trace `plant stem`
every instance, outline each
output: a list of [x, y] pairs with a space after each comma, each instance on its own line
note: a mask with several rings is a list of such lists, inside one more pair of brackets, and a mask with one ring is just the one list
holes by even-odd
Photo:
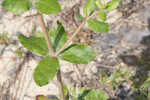
[[40, 25], [42, 29], [44, 37], [46, 41], [48, 47], [49, 53], [53, 58], [55, 53], [54, 51], [51, 44], [48, 33], [46, 27], [45, 23], [44, 22], [43, 16], [39, 13], [38, 12], [38, 16], [40, 23]]
[[57, 73], [57, 79], [58, 83], [57, 84], [59, 88], [59, 91], [61, 91], [60, 94], [60, 100], [65, 100], [65, 94], [64, 96], [63, 86], [62, 82], [60, 68]]
[[85, 19], [79, 26], [75, 31], [71, 37], [69, 39], [59, 51], [55, 53], [55, 56], [57, 56], [65, 49], [69, 46], [75, 36], [79, 33], [81, 29], [85, 24], [88, 19], [88, 17], [85, 18]]
[[[54, 55], [56, 54], [55, 53], [52, 47], [49, 37], [46, 27], [45, 22], [44, 24], [43, 16], [40, 14], [38, 14], [38, 17], [40, 21], [40, 25], [42, 29], [44, 36], [45, 39], [47, 43], [49, 51], [49, 54], [53, 57], [58, 57]], [[57, 73], [57, 79], [59, 90], [60, 96], [60, 100], [65, 100], [65, 94], [64, 96], [63, 86], [62, 82], [60, 68]]]

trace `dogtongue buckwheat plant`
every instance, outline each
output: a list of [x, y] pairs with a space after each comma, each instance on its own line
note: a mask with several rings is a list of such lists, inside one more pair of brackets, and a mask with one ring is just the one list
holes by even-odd
[[[71, 37], [67, 40], [67, 35], [63, 26], [58, 20], [57, 23], [57, 27], [56, 29], [52, 27], [48, 33], [48, 31], [44, 22], [43, 18], [43, 14], [57, 14], [62, 11], [61, 10], [61, 6], [57, 0], [37, 0], [36, 2], [32, 2], [32, 0], [5, 0], [2, 2], [2, 6], [7, 10], [17, 15], [30, 10], [31, 9], [35, 9], [37, 10], [37, 14], [40, 24], [42, 31], [44, 37], [27, 37], [21, 34], [17, 36], [21, 44], [27, 49], [33, 53], [38, 54], [43, 56], [43, 59], [40, 60], [39, 63], [35, 69], [33, 75], [35, 83], [39, 86], [43, 86], [48, 84], [56, 75], [57, 77], [60, 96], [60, 100], [66, 100], [68, 99], [65, 94], [64, 91], [64, 87], [61, 78], [59, 60], [64, 60], [74, 64], [87, 64], [95, 58], [97, 54], [91, 47], [87, 45], [71, 44], [75, 36], [79, 33], [80, 33], [81, 28], [87, 23], [89, 28], [90, 29], [96, 33], [100, 34], [101, 33], [108, 32], [109, 28], [109, 26], [106, 22], [107, 17], [107, 13], [115, 9], [119, 4], [120, 0], [113, 0], [107, 3], [104, 3], [100, 0], [87, 0], [85, 6], [83, 7], [83, 11], [84, 15], [82, 17], [79, 13], [77, 18], [82, 18], [82, 22], [79, 26], [75, 31]], [[99, 90], [93, 90], [87, 92], [89, 92], [86, 96], [82, 97], [86, 91], [85, 89], [76, 100], [105, 100], [109, 97], [103, 92]], [[37, 96], [36, 99], [39, 100], [51, 100], [44, 96]], [[99, 18], [99, 20], [91, 19], [98, 14]]]

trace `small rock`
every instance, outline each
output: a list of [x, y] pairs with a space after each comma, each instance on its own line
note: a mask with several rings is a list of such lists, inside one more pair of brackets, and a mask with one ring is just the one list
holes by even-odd
[[99, 49], [105, 50], [108, 49], [115, 47], [120, 41], [121, 39], [119, 35], [113, 34], [105, 34], [105, 35], [101, 37], [102, 36], [99, 36], [94, 39], [95, 41], [96, 47]]
[[135, 29], [130, 29], [126, 27], [125, 27], [121, 28], [121, 29], [120, 33], [123, 34], [123, 39], [121, 40], [128, 44], [128, 46], [132, 47], [133, 48], [138, 47], [141, 43], [141, 42], [145, 36], [146, 36], [150, 35], [150, 33], [147, 28], [140, 30], [133, 28]]

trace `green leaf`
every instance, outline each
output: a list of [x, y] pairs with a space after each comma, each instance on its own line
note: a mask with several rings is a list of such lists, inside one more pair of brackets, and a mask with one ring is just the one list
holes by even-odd
[[10, 38], [8, 37], [8, 33], [4, 32], [5, 33], [0, 34], [0, 39], [2, 42], [3, 43], [6, 45], [8, 45], [10, 42]]
[[96, 2], [95, 4], [96, 0], [87, 0], [85, 5], [83, 9], [83, 13], [88, 16], [94, 11], [97, 9]]
[[65, 96], [69, 93], [69, 91], [66, 85], [63, 83], [63, 88]]
[[150, 92], [148, 92], [148, 99], [150, 100]]
[[62, 59], [69, 62], [76, 64], [86, 64], [94, 59], [97, 54], [90, 46], [82, 45], [72, 45], [68, 48], [63, 52], [62, 51], [61, 58]]
[[44, 38], [37, 37], [33, 37], [29, 38], [24, 36], [25, 35], [20, 34], [18, 37], [19, 40], [24, 47], [34, 53], [37, 53], [43, 55], [47, 55], [48, 53], [48, 48], [46, 42]]
[[48, 98], [42, 95], [38, 95], [37, 97], [36, 95], [36, 100], [48, 100]]
[[36, 68], [35, 67], [34, 74], [34, 80], [37, 85], [42, 86], [46, 85], [53, 79], [57, 72], [58, 71], [59, 63], [57, 59], [58, 58], [51, 58], [48, 56], [47, 56], [41, 60]]
[[105, 9], [108, 13], [109, 12], [117, 8], [121, 0], [113, 0], [109, 2], [108, 2]]
[[90, 29], [95, 32], [98, 33], [104, 32], [108, 32], [109, 28], [109, 27], [108, 23], [101, 22], [96, 20], [88, 20], [88, 25], [89, 29]]
[[29, 10], [31, 5], [30, 4], [29, 0], [4, 0], [2, 4], [3, 7], [9, 11], [16, 14], [19, 14]]
[[71, 91], [71, 96], [70, 97], [74, 100], [78, 99], [77, 100], [79, 99], [75, 98], [79, 95], [75, 92], [78, 92], [76, 91], [76, 87], [74, 86]]
[[38, 11], [42, 14], [56, 14], [60, 12], [61, 11], [61, 7], [59, 3], [58, 4], [57, 0], [40, 0], [35, 4]]
[[81, 88], [79, 89], [81, 90], [79, 90], [77, 95], [79, 96], [77, 96], [79, 100], [81, 100], [79, 99], [83, 97], [83, 94], [85, 94], [87, 90], [83, 87]]
[[23, 52], [21, 50], [17, 49], [16, 52], [17, 56], [20, 58], [24, 57], [23, 56]]
[[102, 91], [98, 90], [89, 90], [91, 91], [87, 91], [83, 92], [83, 93], [79, 98], [79, 100], [107, 100], [109, 98], [107, 94]]
[[147, 97], [148, 94], [143, 91], [143, 92], [138, 93], [138, 94], [139, 95], [135, 94], [135, 100], [149, 100]]
[[140, 87], [140, 89], [144, 89], [143, 90], [148, 88], [150, 85], [150, 75], [149, 73], [147, 78]]
[[104, 8], [105, 8], [105, 4], [104, 3], [103, 4], [101, 0], [97, 0], [96, 3], [96, 4], [100, 9], [100, 10]]
[[102, 10], [100, 10], [99, 15], [99, 17], [100, 19], [105, 21], [107, 18], [107, 17], [106, 13]]
[[55, 28], [51, 28], [49, 34], [50, 32], [50, 38], [52, 45], [53, 49], [56, 51], [57, 51], [61, 48], [62, 48], [65, 43], [66, 43], [67, 39], [67, 34], [65, 32], [64, 28], [61, 23], [57, 22], [58, 27], [57, 30]]
[[36, 95], [36, 100], [55, 100], [57, 99], [52, 99], [42, 95], [38, 95], [37, 97]]

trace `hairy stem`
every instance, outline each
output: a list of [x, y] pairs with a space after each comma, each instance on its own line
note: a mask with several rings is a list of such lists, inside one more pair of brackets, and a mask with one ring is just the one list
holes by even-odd
[[43, 16], [40, 14], [38, 14], [38, 16], [40, 23], [41, 29], [42, 27], [43, 34], [47, 44], [49, 52], [49, 54], [53, 57], [55, 53], [52, 47], [49, 37], [46, 27], [45, 23], [44, 22]]
[[[40, 25], [42, 29], [44, 36], [45, 39], [47, 43], [49, 51], [49, 54], [53, 57], [58, 57], [54, 55], [56, 54], [55, 53], [52, 47], [49, 37], [46, 27], [45, 22], [44, 24], [43, 16], [40, 14], [38, 14], [38, 17], [40, 21]], [[59, 90], [60, 96], [60, 100], [65, 100], [65, 95], [64, 94], [62, 82], [61, 77], [60, 69], [59, 68], [57, 75], [57, 79]]]
[[58, 56], [62, 51], [68, 47], [74, 38], [80, 31], [81, 29], [85, 24], [88, 19], [88, 17], [85, 18], [85, 19], [79, 26], [75, 31], [71, 37], [69, 39], [64, 45], [58, 52], [56, 52], [55, 56]]

